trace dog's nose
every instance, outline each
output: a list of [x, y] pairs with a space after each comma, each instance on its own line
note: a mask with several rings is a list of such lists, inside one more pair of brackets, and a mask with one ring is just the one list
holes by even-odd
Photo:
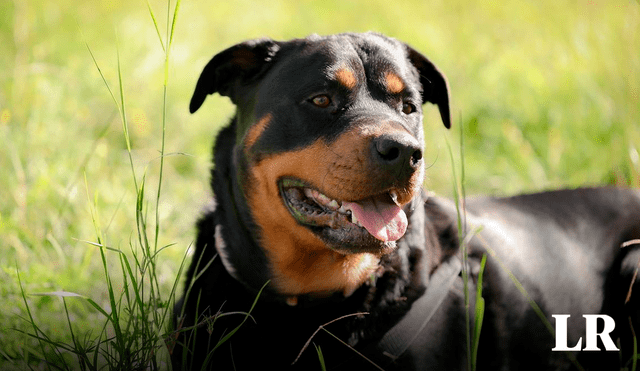
[[377, 165], [386, 168], [390, 175], [399, 177], [406, 176], [410, 176], [413, 172], [419, 168], [423, 156], [421, 144], [411, 135], [402, 133], [395, 133], [393, 134], [388, 134], [377, 137], [372, 141], [372, 155]]

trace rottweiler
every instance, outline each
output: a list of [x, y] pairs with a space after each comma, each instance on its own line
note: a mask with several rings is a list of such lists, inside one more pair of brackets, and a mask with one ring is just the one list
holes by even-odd
[[[241, 43], [216, 54], [203, 69], [190, 103], [190, 112], [198, 111], [208, 94], [228, 96], [237, 108], [231, 123], [219, 132], [215, 143], [211, 185], [216, 196], [197, 224], [197, 239], [182, 298], [175, 306], [176, 341], [171, 345], [173, 369], [256, 370], [319, 369], [365, 370], [619, 370], [633, 362], [635, 329], [639, 329], [639, 286], [633, 291], [640, 254], [640, 191], [616, 188], [561, 190], [504, 198], [478, 197], [459, 204], [424, 191], [423, 103], [436, 105], [446, 128], [451, 126], [448, 82], [442, 72], [417, 50], [400, 41], [376, 33], [344, 34], [282, 41], [259, 39]], [[588, 329], [586, 315], [594, 315], [598, 329]], [[602, 351], [581, 351], [595, 346]]]

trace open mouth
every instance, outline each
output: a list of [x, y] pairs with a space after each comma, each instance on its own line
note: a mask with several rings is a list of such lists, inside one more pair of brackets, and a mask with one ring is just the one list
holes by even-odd
[[356, 245], [360, 247], [364, 245], [380, 245], [380, 242], [388, 244], [396, 241], [402, 237], [406, 231], [408, 222], [406, 215], [397, 200], [397, 193], [393, 190], [377, 195], [354, 201], [348, 201], [332, 199], [301, 181], [290, 178], [284, 178], [279, 181], [279, 185], [281, 196], [293, 217], [300, 223], [308, 226], [339, 244], [348, 245]]

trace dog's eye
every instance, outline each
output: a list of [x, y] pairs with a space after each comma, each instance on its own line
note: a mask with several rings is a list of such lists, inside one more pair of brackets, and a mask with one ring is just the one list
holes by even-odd
[[314, 105], [321, 108], [325, 108], [329, 106], [331, 104], [331, 100], [329, 96], [325, 95], [319, 95], [312, 98], [311, 101]]
[[408, 115], [416, 111], [416, 106], [411, 103], [407, 102], [405, 102], [403, 103], [402, 112], [407, 115]]

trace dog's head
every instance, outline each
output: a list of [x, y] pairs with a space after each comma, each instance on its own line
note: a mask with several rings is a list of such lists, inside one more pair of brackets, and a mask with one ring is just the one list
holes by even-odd
[[428, 102], [436, 104], [446, 127], [450, 126], [448, 89], [445, 77], [428, 59], [410, 47], [396, 40], [376, 34], [343, 34], [326, 37], [312, 36], [304, 39], [281, 42], [265, 39], [250, 41], [236, 45], [214, 56], [202, 72], [190, 105], [191, 112], [196, 112], [208, 94], [218, 93], [229, 97], [237, 107], [236, 122], [235, 165], [241, 189], [257, 228], [258, 241], [269, 260], [276, 284], [283, 293], [294, 294], [313, 291], [349, 290], [360, 283], [374, 268], [380, 255], [393, 251], [408, 226], [406, 207], [420, 190], [424, 178], [422, 104]]

